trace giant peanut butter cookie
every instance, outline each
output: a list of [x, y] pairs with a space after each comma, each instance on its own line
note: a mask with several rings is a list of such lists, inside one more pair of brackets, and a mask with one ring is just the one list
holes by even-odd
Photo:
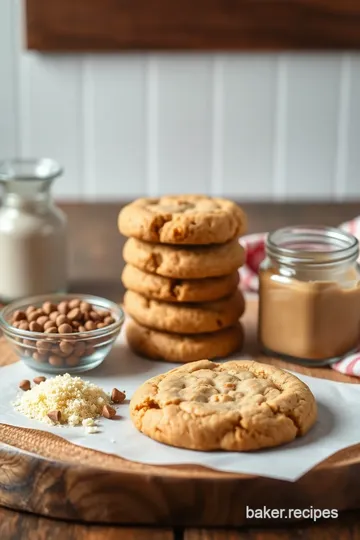
[[124, 300], [124, 305], [126, 312], [134, 318], [137, 322], [146, 327], [168, 332], [183, 334], [195, 334], [218, 331], [218, 330], [232, 326], [238, 322], [239, 317], [243, 314], [245, 307], [244, 297], [239, 290], [231, 296], [224, 299], [212, 302], [188, 304], [175, 304], [149, 299], [135, 292], [129, 290], [125, 293]]
[[236, 271], [228, 275], [219, 277], [200, 279], [184, 280], [165, 277], [145, 272], [127, 263], [122, 274], [122, 281], [126, 289], [132, 290], [141, 294], [149, 298], [170, 302], [204, 302], [216, 300], [228, 296], [236, 291], [239, 281], [239, 273]]
[[134, 238], [130, 238], [125, 244], [123, 251], [123, 257], [126, 262], [146, 272], [157, 274], [166, 277], [181, 279], [197, 279], [222, 276], [229, 274], [237, 270], [244, 263], [245, 257], [245, 252], [237, 240], [233, 240], [224, 244], [217, 246], [198, 246], [190, 248], [185, 246], [171, 246], [140, 241]]
[[235, 352], [240, 350], [243, 344], [244, 336], [242, 327], [239, 323], [231, 327], [215, 332], [204, 334], [183, 335], [163, 332], [147, 328], [139, 324], [133, 320], [129, 320], [126, 326], [126, 334], [129, 345], [134, 351], [148, 358], [173, 362], [185, 363], [207, 358], [213, 359], [226, 357]]
[[146, 241], [173, 244], [213, 244], [226, 242], [243, 234], [246, 230], [246, 217], [242, 209], [233, 202], [225, 199], [196, 195], [184, 195], [182, 196], [166, 196], [158, 198], [141, 198], [124, 207], [119, 214], [118, 223], [120, 232], [126, 236], [133, 237]]
[[317, 411], [315, 399], [308, 387], [295, 376], [280, 369], [252, 361], [231, 361], [221, 364], [214, 363], [208, 360], [201, 360], [177, 368], [149, 380], [139, 387], [133, 396], [130, 404], [131, 418], [138, 430], [158, 441], [174, 446], [198, 450], [214, 450], [247, 451], [284, 444], [306, 433], [316, 421]]

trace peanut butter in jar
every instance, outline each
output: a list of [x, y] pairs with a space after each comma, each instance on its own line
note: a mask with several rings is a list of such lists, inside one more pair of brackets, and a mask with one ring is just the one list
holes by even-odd
[[359, 254], [359, 248], [357, 239], [341, 230], [324, 227], [289, 227], [269, 234], [266, 244], [267, 257], [263, 262], [260, 270], [259, 339], [262, 347], [266, 353], [285, 357], [296, 362], [317, 365], [332, 363], [357, 348], [360, 341], [360, 276], [356, 262]]

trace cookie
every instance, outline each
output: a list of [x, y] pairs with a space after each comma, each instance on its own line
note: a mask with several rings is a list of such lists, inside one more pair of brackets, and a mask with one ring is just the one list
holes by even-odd
[[126, 334], [129, 346], [136, 352], [148, 358], [159, 360], [184, 363], [199, 360], [205, 358], [223, 358], [237, 351], [239, 351], [243, 344], [244, 336], [243, 330], [240, 324], [215, 332], [207, 334], [180, 335], [162, 332], [150, 329], [140, 325], [132, 320], [127, 323], [126, 330]]
[[123, 257], [126, 262], [146, 272], [157, 274], [165, 277], [169, 277], [179, 279], [197, 279], [222, 276], [227, 275], [235, 271], [244, 264], [245, 258], [245, 253], [243, 248], [236, 239], [220, 246], [200, 246], [189, 248], [190, 247], [170, 246], [150, 243], [141, 241], [131, 237], [125, 244], [123, 251]]
[[201, 360], [174, 369], [164, 374], [153, 377], [138, 388], [131, 400], [130, 406], [131, 418], [137, 429], [153, 439], [173, 446], [205, 451], [217, 450], [240, 451], [248, 451], [285, 444], [306, 433], [316, 421], [317, 413], [316, 401], [309, 388], [295, 376], [280, 369], [250, 360], [240, 361], [231, 361], [219, 364], [206, 360]]
[[145, 272], [129, 264], [125, 266], [122, 275], [122, 282], [127, 289], [137, 292], [149, 298], [170, 302], [203, 302], [217, 300], [228, 296], [236, 291], [239, 281], [239, 273], [236, 271], [228, 275], [220, 277], [188, 280], [172, 279]]
[[178, 244], [213, 244], [224, 243], [245, 233], [246, 229], [246, 216], [242, 209], [233, 202], [229, 200], [198, 195], [183, 195], [179, 196], [165, 196], [158, 198], [141, 198], [124, 207], [119, 214], [118, 225], [120, 232], [126, 236], [157, 243]]
[[233, 325], [238, 322], [239, 317], [243, 314], [245, 307], [245, 302], [242, 293], [238, 291], [232, 295], [224, 299], [206, 303], [175, 304], [149, 299], [133, 291], [126, 291], [124, 298], [124, 306], [126, 311], [130, 315], [139, 323], [147, 327], [167, 332], [183, 334], [196, 334], [216, 331]]

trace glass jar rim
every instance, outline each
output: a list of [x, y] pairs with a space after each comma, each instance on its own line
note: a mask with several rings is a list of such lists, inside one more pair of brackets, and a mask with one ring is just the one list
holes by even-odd
[[265, 246], [267, 255], [278, 262], [288, 266], [300, 264], [308, 266], [330, 265], [347, 262], [353, 262], [357, 260], [359, 253], [359, 242], [353, 235], [341, 229], [331, 227], [315, 225], [301, 225], [282, 228], [269, 233]]
[[64, 172], [58, 162], [50, 158], [14, 158], [6, 160], [0, 162], [0, 181], [6, 182], [13, 181], [45, 181], [52, 180], [59, 176]]

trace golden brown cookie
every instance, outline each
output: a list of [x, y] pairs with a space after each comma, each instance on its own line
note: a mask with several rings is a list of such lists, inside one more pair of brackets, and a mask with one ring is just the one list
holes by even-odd
[[216, 332], [205, 334], [180, 335], [168, 333], [150, 329], [140, 325], [135, 320], [131, 320], [127, 323], [126, 330], [126, 334], [129, 346], [136, 352], [148, 358], [167, 361], [184, 363], [199, 360], [205, 358], [224, 358], [237, 351], [242, 347], [244, 338], [243, 328], [239, 323], [234, 326]]
[[228, 275], [219, 277], [203, 279], [184, 280], [168, 278], [145, 272], [131, 265], [127, 264], [124, 269], [122, 275], [122, 281], [125, 288], [139, 293], [146, 297], [174, 303], [181, 302], [203, 302], [217, 300], [228, 296], [236, 291], [239, 281], [239, 273], [236, 271]]
[[317, 413], [316, 401], [309, 388], [295, 376], [277, 368], [249, 360], [231, 361], [219, 364], [206, 360], [201, 360], [177, 368], [149, 380], [139, 387], [131, 399], [130, 408], [131, 418], [137, 429], [155, 440], [174, 446], [205, 451], [215, 450], [246, 451], [281, 445], [305, 434], [316, 421]]
[[160, 275], [166, 277], [181, 279], [197, 279], [222, 276], [227, 275], [237, 270], [245, 262], [245, 253], [243, 248], [236, 239], [220, 246], [200, 246], [189, 248], [190, 247], [170, 246], [140, 241], [134, 238], [130, 238], [124, 245], [123, 253], [123, 257], [126, 262], [144, 271]]
[[218, 330], [232, 326], [237, 323], [245, 308], [245, 302], [242, 293], [238, 291], [229, 297], [218, 301], [203, 303], [175, 304], [149, 299], [133, 291], [126, 291], [124, 298], [124, 305], [126, 312], [134, 318], [139, 323], [147, 327], [167, 332], [183, 334], [195, 334], [218, 331]]
[[176, 195], [157, 198], [141, 198], [124, 207], [119, 214], [118, 223], [120, 232], [126, 236], [133, 237], [146, 241], [173, 244], [211, 244], [224, 243], [245, 233], [246, 229], [246, 216], [242, 209], [233, 202], [229, 200], [201, 195]]

